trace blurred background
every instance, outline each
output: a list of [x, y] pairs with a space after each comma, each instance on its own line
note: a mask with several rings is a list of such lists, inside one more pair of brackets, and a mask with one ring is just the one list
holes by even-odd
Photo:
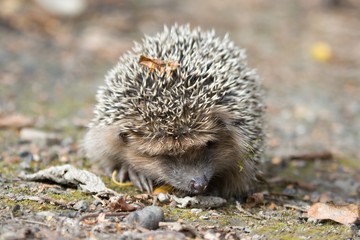
[[266, 93], [269, 155], [284, 155], [315, 151], [330, 151], [338, 155], [352, 158], [359, 163], [360, 118], [360, 3], [355, 0], [280, 0], [276, 1], [260, 0], [244, 1], [235, 0], [209, 1], [173, 0], [136, 1], [124, 0], [0, 0], [0, 116], [16, 113], [35, 119], [36, 127], [55, 129], [83, 126], [91, 119], [97, 86], [101, 85], [107, 71], [115, 65], [120, 55], [130, 49], [135, 41], [141, 41], [143, 34], [152, 35], [162, 30], [164, 25], [190, 23], [192, 27], [200, 26], [204, 29], [215, 29], [218, 35], [229, 33], [230, 37], [238, 46], [247, 49], [249, 65], [257, 69], [262, 78]]

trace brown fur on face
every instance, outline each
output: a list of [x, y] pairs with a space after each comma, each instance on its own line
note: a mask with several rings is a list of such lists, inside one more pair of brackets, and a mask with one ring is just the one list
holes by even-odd
[[179, 191], [190, 194], [189, 183], [194, 177], [203, 176], [210, 181], [205, 194], [216, 195], [227, 198], [232, 196], [239, 197], [247, 193], [253, 189], [256, 172], [255, 163], [251, 158], [251, 147], [246, 146], [244, 136], [242, 136], [238, 128], [231, 125], [230, 120], [226, 118], [226, 114], [221, 113], [222, 119], [217, 118], [221, 124], [214, 128], [212, 133], [202, 133], [197, 136], [176, 138], [170, 137], [158, 139], [149, 139], [130, 132], [126, 133], [124, 137], [121, 126], [112, 126], [92, 127], [87, 133], [85, 139], [84, 146], [89, 158], [102, 167], [113, 169], [117, 169], [121, 166], [125, 165], [130, 167], [137, 172], [142, 174], [153, 181], [158, 184], [169, 184]]

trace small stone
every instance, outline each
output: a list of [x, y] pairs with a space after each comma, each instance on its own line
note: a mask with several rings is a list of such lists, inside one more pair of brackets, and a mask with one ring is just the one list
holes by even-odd
[[74, 204], [73, 208], [80, 211], [80, 212], [84, 212], [86, 211], [88, 207], [88, 203], [86, 201], [82, 200]]
[[51, 217], [55, 217], [56, 215], [55, 213], [48, 211], [40, 211], [42, 212], [37, 212], [36, 215], [42, 217], [48, 218]]
[[73, 17], [81, 15], [86, 9], [87, 7], [87, 1], [83, 0], [36, 0], [37, 3], [43, 8], [50, 13], [58, 15], [58, 16]]
[[203, 215], [199, 217], [200, 219], [205, 220], [209, 220], [209, 216], [207, 215]]
[[222, 234], [218, 233], [217, 233], [211, 230], [209, 231], [207, 231], [204, 235], [204, 239], [211, 240], [216, 240], [220, 239], [220, 235]]
[[149, 206], [139, 210], [138, 210], [129, 214], [126, 218], [128, 224], [132, 226], [133, 227], [138, 227], [138, 226], [153, 230], [157, 229], [159, 226], [159, 222], [164, 220], [164, 213], [162, 209], [160, 207], [154, 206]]
[[170, 199], [168, 195], [164, 193], [159, 193], [157, 196], [158, 200], [162, 203], [166, 203], [169, 202]]
[[29, 128], [22, 128], [20, 132], [20, 138], [22, 141], [26, 141], [35, 142], [44, 146], [56, 144], [59, 144], [60, 142], [60, 137], [58, 134], [49, 132], [45, 132], [37, 129]]
[[92, 202], [93, 205], [98, 206], [102, 204], [102, 202], [100, 200], [96, 199]]
[[244, 227], [243, 230], [244, 233], [251, 233], [251, 229], [248, 227]]
[[26, 169], [31, 169], [31, 168], [30, 164], [33, 159], [33, 156], [31, 152], [27, 151], [24, 151], [20, 153], [19, 156], [21, 160], [20, 164], [21, 168]]
[[192, 213], [196, 215], [197, 215], [202, 212], [202, 209], [194, 208], [190, 210], [191, 212]]
[[70, 146], [72, 143], [73, 145], [75, 141], [73, 137], [66, 137], [68, 138], [64, 138], [61, 142], [61, 144], [63, 147]]

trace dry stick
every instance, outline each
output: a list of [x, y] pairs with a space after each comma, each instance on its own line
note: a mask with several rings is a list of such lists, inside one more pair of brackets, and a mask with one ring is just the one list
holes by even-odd
[[36, 221], [28, 220], [19, 219], [20, 221], [28, 223], [36, 224], [48, 227], [50, 228], [50, 224], [49, 226], [48, 224]]
[[239, 213], [243, 213], [245, 216], [250, 217], [251, 217], [258, 220], [262, 220], [262, 218], [255, 216], [251, 213], [248, 211], [247, 211], [244, 209], [243, 208], [239, 202], [237, 200], [236, 204], [236, 208], [241, 212]]
[[10, 209], [10, 214], [11, 220], [14, 220], [14, 216], [12, 211]]
[[[86, 220], [84, 219], [92, 218], [96, 218], [102, 213], [104, 212], [100, 212], [98, 213], [94, 213], [83, 215], [83, 216], [79, 218], [78, 223], [81, 223], [79, 222]], [[121, 212], [117, 212], [111, 213], [112, 212], [108, 213], [104, 213], [105, 215], [105, 217], [115, 217], [128, 215], [130, 213]]]
[[69, 203], [61, 202], [63, 201], [53, 199], [48, 197], [43, 196], [39, 197], [46, 203], [52, 204], [50, 203], [52, 203], [59, 206], [69, 209], [73, 209], [72, 207], [67, 204]]
[[304, 154], [292, 155], [286, 157], [282, 157], [283, 160], [300, 160], [313, 161], [317, 159], [320, 160], [331, 160], [333, 159], [333, 155], [332, 153], [328, 151], [326, 151], [322, 152], [308, 153]]
[[291, 184], [296, 185], [300, 188], [311, 191], [316, 189], [316, 186], [312, 184], [303, 182], [297, 181], [286, 179], [279, 177], [275, 177], [273, 178], [268, 180], [268, 183], [277, 184], [283, 184], [287, 185]]
[[301, 211], [302, 212], [307, 212], [307, 209], [303, 207], [296, 206], [296, 205], [285, 204], [283, 205], [285, 208], [289, 208]]

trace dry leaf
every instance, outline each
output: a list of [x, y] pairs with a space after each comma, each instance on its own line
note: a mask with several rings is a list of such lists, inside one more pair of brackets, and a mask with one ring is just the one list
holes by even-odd
[[46, 180], [55, 182], [59, 184], [66, 185], [70, 185], [79, 187], [82, 191], [92, 193], [108, 193], [114, 195], [118, 195], [114, 190], [108, 189], [100, 178], [96, 175], [88, 171], [78, 169], [70, 165], [65, 165], [61, 166], [56, 166], [45, 169], [33, 174], [24, 175], [20, 175], [21, 178], [26, 180], [33, 181], [42, 181]]
[[252, 208], [259, 204], [263, 204], [264, 202], [264, 194], [261, 192], [257, 193], [255, 193], [250, 196], [247, 197], [245, 205], [246, 208]]
[[137, 209], [133, 206], [127, 203], [126, 202], [124, 198], [122, 197], [115, 196], [110, 198], [109, 210], [112, 212], [123, 211], [133, 211]]
[[274, 210], [278, 208], [278, 206], [273, 202], [272, 201], [268, 207], [269, 209]]
[[210, 196], [200, 196], [202, 195], [192, 197], [188, 196], [181, 198], [183, 197], [176, 197], [174, 194], [170, 197], [177, 203], [177, 207], [182, 208], [188, 208], [186, 207], [193, 208], [217, 208], [222, 206], [227, 203], [226, 199], [220, 198], [222, 197]]
[[161, 193], [170, 193], [172, 192], [174, 188], [172, 186], [168, 185], [163, 185], [158, 187], [153, 191], [154, 196], [155, 195], [157, 195]]
[[166, 61], [158, 59], [152, 58], [142, 55], [141, 55], [138, 63], [150, 69], [150, 73], [154, 71], [155, 69], [159, 74], [163, 75], [165, 72], [167, 77], [168, 76], [169, 76], [171, 72], [175, 70], [179, 67], [179, 63], [174, 61]]
[[307, 213], [309, 218], [310, 217], [316, 219], [329, 219], [337, 222], [343, 224], [351, 224], [355, 222], [356, 222], [359, 217], [359, 210], [360, 212], [359, 206], [355, 204], [343, 205], [336, 206], [336, 205], [324, 203], [315, 203], [309, 208]]
[[108, 222], [108, 220], [106, 220], [106, 214], [104, 213], [100, 213], [98, 217], [97, 218], [97, 222], [100, 223]]
[[20, 128], [27, 127], [33, 125], [34, 122], [32, 118], [28, 117], [18, 114], [10, 114], [12, 115], [1, 114], [0, 117], [0, 128]]
[[59, 134], [51, 132], [47, 132], [40, 130], [32, 128], [22, 128], [19, 133], [19, 138], [24, 141], [31, 141], [40, 143], [48, 145], [59, 144], [61, 141], [61, 137]]

